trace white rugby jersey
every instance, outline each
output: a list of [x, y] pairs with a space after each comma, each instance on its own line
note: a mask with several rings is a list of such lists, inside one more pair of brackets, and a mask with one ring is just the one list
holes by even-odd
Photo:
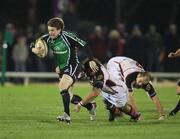
[[120, 78], [120, 76], [125, 80], [128, 75], [135, 72], [144, 72], [144, 70], [142, 66], [136, 61], [130, 58], [126, 57], [116, 56], [118, 57], [114, 57], [109, 60], [107, 64], [107, 70], [116, 77]]
[[[101, 67], [100, 67], [102, 71], [104, 76], [104, 81], [102, 82], [104, 82], [103, 86], [102, 91], [109, 94], [113, 94], [118, 93], [119, 95], [119, 93], [124, 96], [126, 94], [127, 94], [128, 91], [126, 90], [128, 90], [126, 85], [121, 79], [119, 80], [118, 78], [114, 78], [113, 74], [108, 72], [108, 70], [106, 70], [106, 69], [102, 64]], [[107, 84], [107, 80], [109, 80], [113, 82], [114, 84], [115, 82], [115, 86], [108, 86]]]

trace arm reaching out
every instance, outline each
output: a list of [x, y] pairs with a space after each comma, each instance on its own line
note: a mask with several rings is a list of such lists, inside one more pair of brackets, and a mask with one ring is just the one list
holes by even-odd
[[170, 58], [180, 57], [180, 49], [179, 49], [174, 53], [175, 52], [170, 52], [168, 55], [169, 59]]
[[100, 94], [101, 90], [101, 89], [96, 88], [92, 91], [94, 92], [92, 92], [81, 101], [76, 105], [75, 110], [77, 112], [79, 112], [81, 108], [81, 106], [85, 105], [90, 102], [92, 101]]

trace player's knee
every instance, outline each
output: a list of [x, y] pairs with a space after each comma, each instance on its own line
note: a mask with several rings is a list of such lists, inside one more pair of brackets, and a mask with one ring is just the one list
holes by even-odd
[[69, 94], [68, 89], [63, 89], [65, 90], [61, 90], [60, 94], [62, 95]]
[[59, 86], [60, 90], [68, 89], [69, 87], [73, 85], [73, 80], [71, 76], [64, 74], [63, 74], [58, 86]]

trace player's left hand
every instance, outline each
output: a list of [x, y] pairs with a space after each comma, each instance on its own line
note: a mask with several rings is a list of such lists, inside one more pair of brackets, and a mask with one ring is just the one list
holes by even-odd
[[95, 62], [95, 60], [94, 62], [93, 60], [89, 62], [89, 65], [91, 69], [93, 72], [97, 72], [99, 68], [98, 67]]
[[55, 72], [58, 74], [60, 74], [60, 69], [58, 65], [55, 69]]
[[31, 42], [30, 46], [29, 46], [32, 51], [32, 48], [36, 47], [35, 46], [34, 42]]

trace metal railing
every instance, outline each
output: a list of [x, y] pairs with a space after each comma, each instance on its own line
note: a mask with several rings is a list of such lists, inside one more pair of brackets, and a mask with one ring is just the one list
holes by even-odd
[[[23, 78], [24, 80], [24, 85], [28, 85], [30, 81], [30, 79], [54, 79], [58, 78], [58, 74], [50, 72], [6, 72], [6, 78]], [[1, 78], [1, 74], [0, 72], [0, 76]]]

